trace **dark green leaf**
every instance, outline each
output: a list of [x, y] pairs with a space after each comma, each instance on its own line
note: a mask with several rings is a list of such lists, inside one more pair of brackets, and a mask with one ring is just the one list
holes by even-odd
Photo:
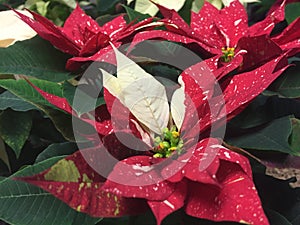
[[65, 80], [70, 78], [70, 73], [65, 70], [65, 66], [67, 58], [67, 56], [56, 49], [48, 42], [38, 37], [36, 37], [29, 40], [19, 42], [7, 48], [1, 48], [0, 51], [0, 74], [23, 74], [29, 76], [34, 76], [43, 79], [56, 82]]
[[292, 221], [292, 225], [295, 225], [300, 224], [300, 215], [299, 215]]
[[[14, 80], [0, 80], [0, 86], [8, 90], [17, 96], [31, 103], [41, 110], [46, 113], [53, 122], [56, 127], [62, 134], [67, 140], [73, 141], [74, 139], [72, 125], [72, 121], [71, 116], [64, 113], [56, 109], [56, 107], [51, 104], [47, 101], [32, 87], [24, 80]], [[34, 79], [30, 81], [38, 87], [47, 92], [58, 96], [62, 97], [62, 88], [59, 84], [47, 81]]]
[[178, 54], [182, 48], [179, 44], [167, 41], [164, 41], [160, 42], [153, 42], [153, 44], [155, 48], [161, 55], [170, 57], [173, 56], [178, 56]]
[[133, 21], [137, 23], [138, 22], [150, 17], [151, 16], [147, 14], [143, 14], [139, 12], [138, 12], [133, 9], [129, 7], [124, 5], [123, 7], [124, 7], [127, 13], [129, 21], [127, 21], [128, 23]]
[[63, 89], [63, 93], [64, 97], [68, 100], [69, 104], [73, 106], [72, 107], [79, 115], [92, 111], [100, 105], [104, 104], [105, 102], [103, 98], [95, 98], [86, 93], [84, 89], [85, 87], [84, 85], [80, 85], [76, 87], [72, 85], [68, 82], [64, 82]]
[[113, 14], [115, 10], [115, 8], [114, 8], [117, 3], [121, 1], [119, 0], [109, 0], [111, 1], [103, 0], [96, 0], [97, 4], [97, 8], [98, 10], [101, 15], [106, 14]]
[[292, 67], [291, 67], [270, 86], [270, 90], [274, 92], [280, 96], [291, 98], [296, 98], [300, 97], [300, 71], [299, 73], [300, 64], [299, 62], [295, 62], [296, 66]]
[[36, 146], [41, 146], [39, 145], [45, 142], [49, 144], [50, 143], [61, 143], [65, 141], [65, 138], [58, 131], [54, 125], [50, 118], [47, 118], [48, 116], [41, 112], [40, 113], [36, 112], [33, 116], [34, 116], [33, 125], [31, 132], [31, 143], [35, 145]]
[[191, 15], [191, 11], [192, 5], [194, 0], [186, 0], [184, 6], [180, 9], [178, 13], [179, 13], [184, 20], [189, 24], [190, 22]]
[[142, 65], [145, 70], [152, 75], [156, 77], [162, 77], [167, 79], [174, 82], [171, 83], [176, 84], [177, 84], [178, 77], [181, 73], [182, 71], [178, 69], [171, 67], [167, 65], [161, 64], [145, 64], [147, 65]]
[[14, 177], [27, 176], [36, 174], [50, 167], [62, 157], [55, 157], [37, 164], [33, 166], [29, 166], [18, 172], [13, 177], [3, 180], [0, 184], [0, 218], [10, 224], [16, 224], [21, 225], [25, 224], [36, 225], [51, 225], [55, 224], [72, 225], [93, 225], [100, 219], [88, 217], [88, 215], [77, 212], [67, 206], [67, 205], [41, 189], [23, 182], [11, 179]]
[[[263, 125], [275, 119], [286, 116], [290, 115], [294, 115], [296, 117], [300, 117], [300, 102], [295, 99], [284, 98], [280, 98], [277, 96], [270, 96], [260, 95], [253, 100], [245, 110], [234, 118], [228, 123], [228, 128], [229, 126], [228, 132], [232, 132], [236, 127], [244, 129], [253, 128], [257, 126]], [[237, 131], [238, 133], [241, 131]]]
[[4, 110], [8, 108], [10, 108], [16, 111], [27, 111], [37, 109], [35, 106], [27, 102], [20, 98], [8, 91], [6, 91], [1, 94], [0, 95], [0, 110]]
[[286, 20], [289, 24], [293, 22], [294, 20], [300, 16], [300, 3], [298, 2], [294, 2], [296, 3], [291, 3], [286, 5], [285, 10], [285, 14], [286, 16], [285, 15]]
[[290, 146], [293, 151], [299, 156], [300, 156], [300, 120], [293, 118], [291, 119], [292, 123], [292, 131], [289, 141], [290, 139]]
[[[291, 188], [289, 180], [279, 180], [264, 174], [260, 174], [254, 173], [254, 180], [262, 202], [265, 208], [274, 210], [282, 215], [290, 221], [294, 220], [300, 213], [300, 188]], [[271, 217], [270, 225], [273, 225], [272, 216]], [[298, 225], [300, 223], [291, 223], [294, 225]], [[280, 160], [278, 157], [278, 161]]]
[[60, 4], [50, 4], [50, 6], [48, 9], [47, 15], [45, 15], [57, 25], [59, 26], [63, 26], [64, 22], [70, 14], [73, 9], [68, 7], [68, 6]]
[[110, 21], [119, 16], [120, 16], [120, 14], [114, 15], [107, 14], [100, 16], [96, 18], [96, 22], [101, 26], [105, 25], [106, 23]]
[[269, 209], [267, 210], [265, 210], [269, 220], [270, 224], [275, 225], [292, 225], [284, 216], [273, 210]]
[[52, 144], [49, 146], [40, 154], [38, 156], [36, 159], [36, 163], [46, 160], [50, 158], [58, 156], [62, 156], [69, 155], [75, 152], [78, 148], [76, 144], [75, 143], [67, 142], [65, 143], [56, 143]]
[[73, 132], [72, 119], [71, 115], [65, 113], [46, 106], [40, 106], [40, 108], [52, 121], [59, 132], [63, 135], [65, 139], [71, 141], [75, 141], [74, 135]]
[[[162, 222], [162, 225], [180, 225], [184, 224], [189, 225], [217, 225], [215, 224], [222, 225], [239, 225], [239, 223], [231, 222], [218, 222], [218, 223], [211, 221], [188, 216], [183, 210], [179, 210], [166, 217]], [[155, 218], [150, 209], [147, 213], [137, 216], [125, 217], [109, 219], [111, 218], [105, 218], [98, 224], [101, 225], [122, 225], [152, 225], [156, 224]]]
[[245, 110], [230, 121], [230, 125], [244, 129], [246, 129], [258, 126], [271, 121], [272, 117], [266, 110], [272, 107], [267, 107], [267, 104], [268, 98], [264, 96], [260, 95], [252, 101], [249, 105]]
[[5, 164], [10, 171], [11, 169], [9, 160], [6, 150], [5, 145], [1, 137], [0, 140], [0, 160], [2, 160]]
[[26, 141], [29, 136], [32, 125], [32, 116], [30, 113], [20, 112], [9, 110], [5, 110], [0, 116], [0, 135], [4, 142], [13, 149], [17, 157], [19, 157], [22, 148]]
[[[22, 79], [20, 80], [6, 79], [8, 80], [0, 80], [0, 86], [6, 89], [15, 95], [35, 105], [44, 105], [52, 107], [55, 107], [49, 103], [32, 87], [28, 84], [28, 82]], [[54, 95], [62, 97], [62, 86], [56, 83], [43, 80], [33, 79], [32, 78], [31, 82], [38, 87], [47, 92]]]
[[283, 117], [275, 120], [270, 123], [266, 126], [259, 130], [256, 130], [250, 133], [250, 132], [241, 136], [229, 138], [228, 141], [231, 145], [234, 145], [242, 148], [259, 150], [263, 150], [278, 151], [286, 153], [293, 153], [293, 152], [289, 145], [288, 140], [291, 133], [292, 129], [291, 121], [289, 116]]

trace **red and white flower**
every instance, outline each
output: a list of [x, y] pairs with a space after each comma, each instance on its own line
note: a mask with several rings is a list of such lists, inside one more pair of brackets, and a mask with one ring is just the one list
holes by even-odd
[[[215, 221], [233, 221], [257, 225], [265, 225], [269, 224], [263, 210], [252, 179], [252, 171], [247, 158], [222, 146], [222, 141], [215, 137], [210, 137], [210, 131], [216, 123], [218, 128], [241, 111], [246, 104], [258, 95], [276, 79], [286, 67], [279, 67], [285, 56], [280, 56], [257, 68], [257, 73], [245, 72], [224, 80], [219, 80], [222, 92], [215, 92], [216, 82], [215, 77], [206, 66], [205, 62], [201, 62], [186, 69], [178, 78], [178, 88], [174, 91], [169, 105], [165, 87], [153, 77], [113, 47], [117, 63], [117, 78], [102, 69], [106, 103], [95, 110], [95, 120], [88, 119], [85, 115], [78, 116], [65, 99], [45, 92], [37, 87], [37, 91], [52, 104], [94, 126], [102, 142], [89, 149], [81, 150], [65, 158], [47, 170], [34, 176], [18, 178], [43, 188], [75, 209], [99, 217], [112, 217], [137, 214], [151, 208], [159, 225], [166, 216], [182, 207], [188, 215]], [[112, 154], [116, 160], [113, 162], [109, 161]], [[129, 145], [121, 141], [124, 136]], [[138, 151], [134, 151], [132, 139]], [[63, 174], [59, 171], [72, 171]], [[104, 173], [98, 172], [105, 169]]]

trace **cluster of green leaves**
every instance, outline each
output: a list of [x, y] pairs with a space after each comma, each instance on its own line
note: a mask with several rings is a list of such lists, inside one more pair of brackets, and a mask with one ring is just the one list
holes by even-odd
[[55, 24], [60, 25], [62, 25], [71, 12], [76, 6], [76, 1], [74, 0], [50, 0], [46, 1], [42, 0], [28, 0], [24, 2], [24, 7], [31, 10], [36, 12], [43, 16], [44, 16], [52, 20]]
[[56, 198], [36, 187], [13, 179], [16, 176], [29, 176], [48, 168], [64, 156], [71, 154], [77, 150], [77, 146], [73, 141], [73, 133], [71, 123], [71, 117], [58, 110], [46, 101], [23, 79], [16, 74], [24, 74], [28, 77], [35, 77], [32, 81], [35, 85], [57, 96], [63, 96], [72, 101], [72, 97], [75, 87], [65, 80], [75, 77], [68, 72], [64, 68], [67, 57], [54, 48], [50, 43], [36, 37], [30, 40], [17, 43], [9, 48], [0, 50], [1, 63], [0, 67], [0, 86], [2, 87], [0, 97], [0, 174], [1, 178], [0, 189], [0, 218], [10, 224], [79, 224], [94, 224], [99, 220], [73, 210]]

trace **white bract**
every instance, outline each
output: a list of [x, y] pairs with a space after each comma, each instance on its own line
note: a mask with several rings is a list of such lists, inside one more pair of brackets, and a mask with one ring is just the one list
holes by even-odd
[[178, 83], [182, 86], [176, 90], [175, 91], [173, 94], [171, 102], [171, 114], [175, 124], [178, 129], [180, 129], [182, 125], [184, 119], [185, 111], [185, 107], [184, 103], [185, 99], [184, 86], [181, 76], [179, 76], [178, 81]]
[[[134, 9], [139, 12], [153, 16], [159, 11], [157, 7], [152, 3], [148, 0], [136, 0]], [[151, 0], [154, 2], [167, 8], [176, 10], [176, 11], [180, 10], [183, 6], [185, 2], [185, 0]], [[129, 4], [134, 0], [127, 0], [127, 4]]]
[[[17, 41], [21, 41], [32, 38], [36, 35], [36, 32], [32, 29], [24, 22], [18, 18], [17, 14], [13, 11], [12, 10], [8, 10], [6, 11], [1, 11], [0, 14], [0, 47], [7, 47], [13, 44]], [[32, 18], [32, 16], [29, 12], [25, 11], [17, 10], [23, 14]]]
[[117, 61], [117, 78], [104, 70], [100, 69], [103, 75], [103, 86], [125, 106], [129, 109], [132, 114], [144, 125], [151, 131], [157, 134], [161, 135], [164, 128], [168, 126], [170, 114], [170, 110], [178, 130], [181, 128], [185, 109], [184, 102], [184, 92], [183, 87], [176, 90], [171, 101], [171, 107], [169, 107], [166, 91], [164, 86], [150, 74], [145, 71], [138, 65], [121, 53], [112, 45]]
[[[248, 4], [246, 3], [260, 2], [259, 0], [239, 0], [240, 2], [246, 6]], [[225, 6], [229, 6], [232, 1], [233, 3], [233, 0], [222, 0], [222, 1]]]

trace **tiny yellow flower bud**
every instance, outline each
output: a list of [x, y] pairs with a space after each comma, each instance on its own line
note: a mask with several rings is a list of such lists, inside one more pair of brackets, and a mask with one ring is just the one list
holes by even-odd
[[167, 150], [172, 151], [178, 150], [177, 149], [177, 147], [171, 147]]
[[163, 158], [163, 155], [161, 153], [157, 153], [152, 156], [155, 158]]
[[163, 142], [160, 142], [159, 145], [160, 148], [163, 149], [165, 147]]
[[172, 135], [174, 139], [175, 138], [179, 137], [179, 132], [175, 131], [172, 131]]

